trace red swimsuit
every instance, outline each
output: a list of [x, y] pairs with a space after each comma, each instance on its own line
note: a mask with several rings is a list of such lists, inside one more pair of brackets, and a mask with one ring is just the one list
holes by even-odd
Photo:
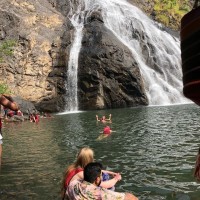
[[70, 171], [66, 178], [65, 183], [65, 187], [67, 188], [72, 178], [78, 173], [84, 170], [81, 168], [77, 168], [79, 169], [75, 169], [71, 171]]

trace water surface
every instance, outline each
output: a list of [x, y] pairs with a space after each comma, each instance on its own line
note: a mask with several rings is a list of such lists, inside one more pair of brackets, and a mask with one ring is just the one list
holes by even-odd
[[[200, 184], [197, 184], [193, 176], [193, 170], [195, 162], [195, 158], [200, 142], [200, 124], [199, 107], [193, 104], [162, 107], [144, 107], [98, 111], [91, 111], [61, 115], [57, 115], [51, 119], [43, 119], [37, 124], [29, 122], [4, 124], [3, 135], [3, 155], [0, 176], [0, 200], [15, 199], [20, 200], [25, 199], [44, 200], [59, 199], [59, 190], [64, 169], [69, 163], [73, 162], [77, 151], [84, 146], [88, 146], [94, 149], [96, 160], [101, 162], [111, 170], [122, 173], [122, 182], [117, 183], [116, 190], [123, 192], [131, 192], [138, 196], [140, 200], [160, 200], [164, 199], [171, 200], [200, 200]], [[100, 141], [96, 140], [103, 129], [104, 124], [95, 121], [95, 114], [108, 116], [111, 112], [114, 121], [110, 125], [115, 132], [110, 136]]]

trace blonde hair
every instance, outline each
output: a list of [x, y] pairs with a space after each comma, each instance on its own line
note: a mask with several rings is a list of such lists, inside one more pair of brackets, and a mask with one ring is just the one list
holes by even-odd
[[89, 163], [94, 161], [94, 153], [92, 149], [88, 147], [84, 147], [82, 148], [81, 148], [76, 157], [76, 159], [74, 163], [68, 166], [66, 170], [65, 171], [62, 183], [62, 187], [61, 192], [62, 198], [64, 197], [66, 188], [65, 187], [65, 182], [66, 178], [71, 171], [78, 168], [84, 168], [88, 163], [89, 165]]
[[94, 153], [92, 149], [88, 147], [85, 147], [81, 149], [77, 155], [77, 156], [76, 160], [74, 164], [75, 168], [79, 167], [83, 168], [89, 163], [94, 161]]

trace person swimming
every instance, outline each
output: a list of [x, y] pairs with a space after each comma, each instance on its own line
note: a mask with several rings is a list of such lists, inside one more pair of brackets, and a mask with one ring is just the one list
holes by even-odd
[[111, 119], [112, 115], [110, 113], [109, 118], [106, 118], [106, 116], [101, 116], [103, 117], [99, 119], [98, 115], [96, 115], [96, 120], [102, 122], [102, 123], [111, 122]]
[[110, 135], [112, 131], [109, 126], [105, 126], [107, 127], [104, 127], [103, 134], [108, 135], [109, 133]]
[[111, 135], [112, 132], [117, 132], [112, 130], [111, 130], [110, 126], [105, 126], [103, 130], [104, 131], [99, 132], [101, 133], [96, 140], [98, 141], [103, 139], [106, 138]]

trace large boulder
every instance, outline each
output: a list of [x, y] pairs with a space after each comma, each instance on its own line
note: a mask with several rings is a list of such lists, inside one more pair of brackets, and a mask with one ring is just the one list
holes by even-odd
[[79, 105], [80, 109], [95, 109], [114, 108], [135, 106], [142, 105], [147, 105], [148, 101], [145, 93], [142, 79], [138, 65], [129, 49], [119, 41], [113, 33], [105, 27], [100, 12], [93, 12], [89, 18], [88, 18], [83, 31], [84, 35], [82, 41], [82, 46], [79, 57], [79, 68], [78, 73], [79, 81], [78, 85], [79, 91]]
[[16, 104], [18, 104], [20, 109], [23, 113], [25, 115], [29, 115], [31, 113], [37, 112], [36, 108], [35, 108], [34, 104], [29, 101], [25, 100], [18, 96], [14, 97], [13, 96], [14, 101], [18, 103]]

